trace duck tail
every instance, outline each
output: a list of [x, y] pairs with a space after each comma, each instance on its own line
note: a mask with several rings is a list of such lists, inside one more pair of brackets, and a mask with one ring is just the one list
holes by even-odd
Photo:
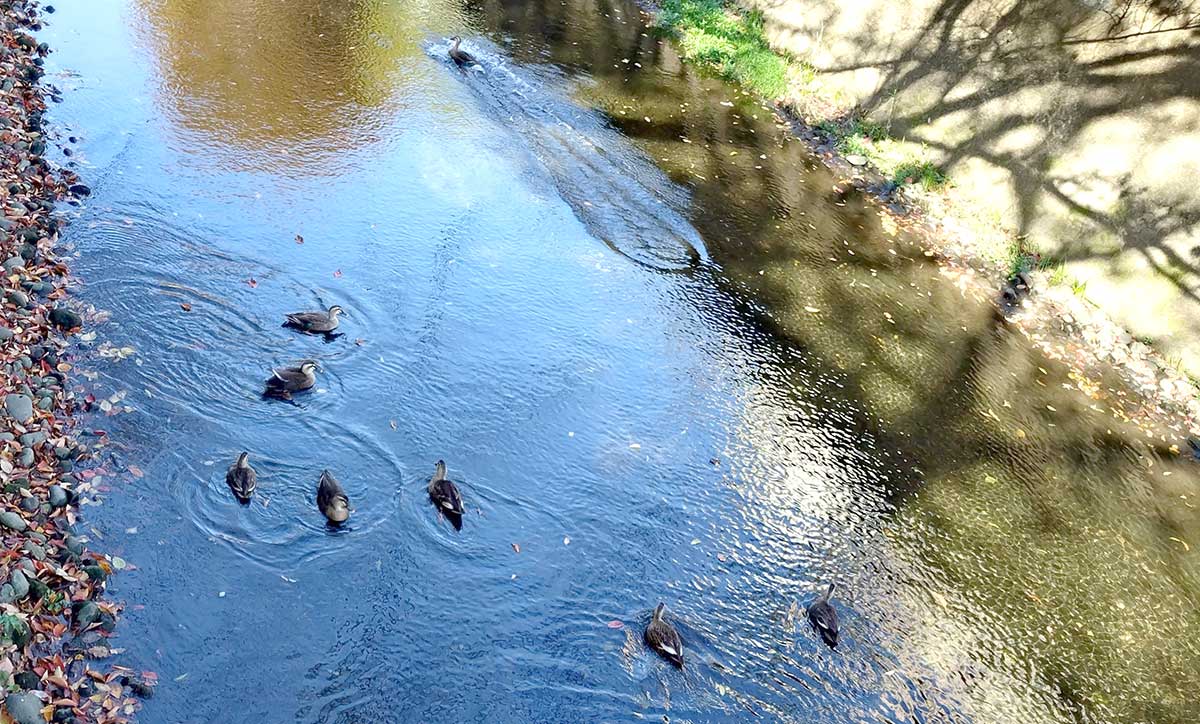
[[435, 471], [433, 480], [435, 482], [447, 479], [447, 470], [445, 462], [442, 460], [438, 460], [435, 467]]
[[659, 602], [654, 610], [653, 615], [653, 620], [661, 622], [663, 620], [665, 609], [665, 603]]

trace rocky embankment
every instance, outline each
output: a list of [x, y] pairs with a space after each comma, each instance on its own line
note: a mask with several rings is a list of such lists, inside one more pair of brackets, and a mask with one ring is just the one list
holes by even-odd
[[76, 523], [76, 503], [91, 492], [89, 482], [97, 475], [96, 451], [103, 438], [82, 443], [76, 417], [90, 405], [88, 395], [72, 389], [69, 339], [85, 322], [67, 301], [68, 267], [56, 253], [60, 223], [55, 204], [88, 195], [89, 191], [73, 174], [47, 161], [46, 154], [54, 139], [43, 120], [46, 99], [57, 93], [42, 82], [43, 60], [49, 49], [30, 34], [40, 28], [39, 15], [54, 11], [27, 0], [0, 0], [0, 255], [4, 272], [0, 294], [0, 631], [0, 679], [6, 686], [3, 722], [125, 722], [137, 710], [137, 696], [151, 693], [148, 678], [104, 661], [114, 653], [108, 639], [115, 629], [117, 606], [101, 598], [115, 561], [88, 549]]

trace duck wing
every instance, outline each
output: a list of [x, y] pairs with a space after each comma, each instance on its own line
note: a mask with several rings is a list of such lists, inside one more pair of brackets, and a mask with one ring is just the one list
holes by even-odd
[[228, 470], [226, 478], [226, 482], [235, 496], [244, 501], [248, 501], [251, 497], [256, 488], [256, 472], [251, 467], [239, 468], [236, 463]]
[[462, 515], [464, 511], [461, 494], [456, 485], [448, 479], [439, 479], [432, 482], [429, 489], [431, 498], [446, 512]]
[[683, 647], [681, 639], [677, 631], [669, 624], [664, 621], [652, 621], [647, 627], [644, 634], [644, 638], [647, 644], [658, 653], [677, 665], [682, 665]]
[[292, 327], [304, 331], [326, 332], [334, 329], [338, 326], [336, 320], [332, 319], [327, 313], [319, 312], [298, 312], [285, 315], [286, 320], [284, 326]]
[[823, 601], [810, 605], [807, 616], [814, 627], [825, 641], [831, 645], [836, 644], [839, 632], [839, 624], [836, 610], [829, 604]]
[[274, 369], [272, 377], [267, 380], [268, 387], [273, 387], [280, 388], [291, 391], [305, 389], [313, 385], [314, 380], [304, 373], [302, 369], [295, 367], [287, 367], [283, 368]]

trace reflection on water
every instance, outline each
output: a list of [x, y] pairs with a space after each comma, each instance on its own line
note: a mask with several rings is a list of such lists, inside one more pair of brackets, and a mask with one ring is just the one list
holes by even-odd
[[[137, 360], [98, 363], [100, 392], [127, 391], [136, 412], [102, 421], [144, 473], [88, 513], [108, 548], [140, 566], [111, 584], [132, 606], [120, 632], [130, 663], [159, 671], [164, 686], [145, 711], [146, 721], [613, 721], [631, 718], [719, 721], [1195, 721], [1200, 666], [1197, 477], [1161, 432], [1128, 421], [1131, 403], [1114, 380], [1087, 378], [1041, 356], [996, 313], [989, 294], [941, 270], [864, 200], [844, 190], [749, 97], [685, 70], [630, 3], [451, 3], [149, 1], [66, 4], [53, 19], [54, 73], [80, 73], [57, 118], [87, 139], [79, 155], [98, 191], [71, 230], [88, 301], [114, 312], [100, 336], [139, 349]], [[258, 386], [269, 367], [310, 356], [322, 362], [319, 388], [293, 406], [261, 401]], [[678, 673], [643, 648], [639, 633], [656, 601], [665, 600], [685, 640], [690, 662]], [[445, 458], [463, 489], [468, 514], [457, 532], [429, 506], [424, 487], [434, 460]], [[279, 328], [283, 312], [338, 303], [348, 310], [344, 337], [329, 344]], [[845, 642], [831, 653], [806, 626], [802, 606], [834, 579]], [[321, 468], [341, 479], [357, 511], [344, 531], [326, 530], [312, 500]], [[262, 476], [253, 505], [238, 506], [222, 478], [239, 449], [250, 449]], [[485, 62], [486, 74], [460, 74], [441, 56], [453, 32]]]

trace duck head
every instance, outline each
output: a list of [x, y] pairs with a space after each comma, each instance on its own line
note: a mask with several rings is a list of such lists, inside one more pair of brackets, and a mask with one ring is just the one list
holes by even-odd
[[244, 469], [249, 467], [248, 462], [248, 452], [244, 451], [240, 453], [237, 459], [236, 466], [240, 469]]
[[344, 309], [338, 305], [334, 305], [329, 308], [328, 313], [329, 317], [336, 319], [338, 315], [344, 313]]

